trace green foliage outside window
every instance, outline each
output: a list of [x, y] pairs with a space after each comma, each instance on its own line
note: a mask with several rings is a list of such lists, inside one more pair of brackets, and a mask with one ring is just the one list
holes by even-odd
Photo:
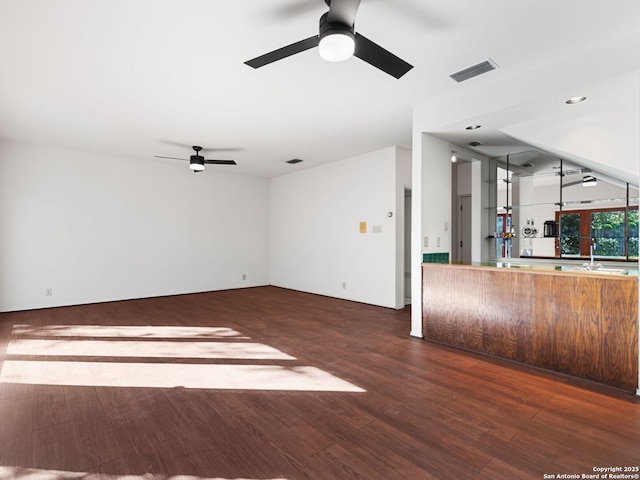
[[628, 237], [627, 241], [628, 251], [628, 255], [631, 257], [638, 257], [638, 240], [639, 228], [638, 230], [639, 221], [638, 210], [630, 210], [628, 213]]
[[562, 214], [561, 219], [560, 246], [562, 255], [580, 255], [580, 213], [574, 214]]
[[[590, 222], [590, 231], [589, 246], [591, 237], [596, 239], [596, 248], [595, 255], [599, 257], [638, 257], [638, 241], [639, 221], [638, 210], [634, 209], [625, 214], [625, 210], [597, 211], [585, 211], [561, 214], [560, 249], [563, 256], [588, 256], [590, 251], [580, 251], [585, 247], [585, 243], [581, 244], [580, 227], [582, 220]], [[625, 218], [627, 223], [625, 233]]]
[[625, 211], [602, 211], [591, 213], [591, 237], [595, 239], [596, 243], [596, 255], [609, 257], [624, 256], [625, 252], [624, 244], [625, 242]]
[[603, 211], [601, 212], [596, 212], [591, 214], [591, 230], [615, 230], [620, 228], [624, 229], [625, 211]]

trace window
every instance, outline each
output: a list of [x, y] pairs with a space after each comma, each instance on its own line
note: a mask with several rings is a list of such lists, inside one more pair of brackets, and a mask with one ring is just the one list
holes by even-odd
[[595, 250], [594, 255], [601, 258], [605, 257], [612, 258], [638, 257], [638, 207], [632, 207], [628, 209], [620, 208], [581, 210], [566, 211], [556, 214], [556, 218], [560, 223], [560, 236], [556, 244], [556, 254], [560, 256], [580, 256], [585, 257], [590, 256], [592, 240], [594, 238]]
[[568, 213], [560, 215], [560, 252], [561, 256], [579, 256], [581, 253], [581, 221], [582, 217], [580, 213]]

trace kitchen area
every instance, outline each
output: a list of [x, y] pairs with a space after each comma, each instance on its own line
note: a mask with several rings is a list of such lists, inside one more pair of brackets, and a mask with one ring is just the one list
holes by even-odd
[[[532, 149], [489, 159], [482, 167], [481, 193], [482, 251], [486, 252], [481, 261], [459, 261], [453, 248], [450, 262], [433, 262], [425, 254], [422, 266], [422, 332], [425, 339], [592, 381], [631, 393], [638, 391], [638, 187], [607, 173], [600, 172], [544, 152]], [[461, 167], [452, 178], [456, 179], [472, 169]]]

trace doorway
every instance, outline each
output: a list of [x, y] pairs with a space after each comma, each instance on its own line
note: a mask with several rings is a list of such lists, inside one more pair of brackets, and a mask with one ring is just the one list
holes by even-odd
[[412, 193], [410, 188], [405, 188], [404, 195], [404, 277], [403, 285], [404, 289], [404, 305], [411, 305], [411, 217], [412, 219], [411, 211]]
[[471, 263], [471, 215], [472, 212], [471, 207], [471, 195], [460, 195], [458, 198], [458, 241], [459, 253], [458, 257], [459, 261], [466, 263]]

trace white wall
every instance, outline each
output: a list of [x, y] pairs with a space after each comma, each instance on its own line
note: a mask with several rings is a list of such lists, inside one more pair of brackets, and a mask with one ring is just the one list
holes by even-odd
[[[411, 336], [422, 337], [422, 253], [434, 253], [449, 252], [451, 243], [451, 206], [452, 176], [450, 159], [451, 151], [448, 143], [420, 131], [418, 125], [414, 120], [412, 163], [413, 188], [412, 193], [412, 275], [411, 279], [412, 289]], [[425, 246], [425, 237], [428, 237], [428, 246]]]
[[[398, 273], [395, 266], [403, 244], [398, 245], [397, 229], [402, 227], [402, 214], [403, 196], [397, 191], [410, 182], [410, 154], [392, 146], [386, 149], [281, 176], [271, 179], [270, 223], [271, 231], [271, 285], [394, 308], [403, 307], [403, 300], [397, 291]], [[366, 233], [360, 233], [360, 222], [366, 222]], [[399, 167], [397, 162], [406, 162], [407, 166]]]
[[[450, 252], [451, 242], [451, 205], [452, 177], [450, 157], [450, 144], [428, 134], [422, 134], [422, 150], [421, 154], [422, 170], [421, 180], [422, 186], [422, 253], [437, 253]], [[424, 244], [427, 236], [428, 245]]]
[[[637, 173], [640, 165], [640, 144], [638, 140], [640, 129], [640, 95], [637, 87], [640, 82], [640, 72], [636, 71], [608, 79], [598, 83], [580, 86], [573, 86], [573, 91], [589, 97], [586, 103], [567, 107], [561, 115], [557, 114], [551, 119], [547, 117], [528, 119], [521, 119], [521, 123], [502, 128], [504, 132], [522, 142], [547, 151], [565, 159], [569, 154], [579, 165], [592, 168], [597, 171], [608, 172], [611, 176], [628, 180], [636, 184], [638, 178]], [[614, 104], [609, 92], [616, 92], [619, 97]], [[575, 112], [584, 112], [577, 116]]]
[[[108, 157], [68, 150], [2, 143], [0, 147], [0, 311], [7, 311], [224, 289], [268, 284], [268, 179], [238, 175], [211, 168], [200, 174], [191, 173], [186, 164], [175, 161], [145, 160]], [[45, 288], [53, 288], [53, 296], [45, 296]]]

